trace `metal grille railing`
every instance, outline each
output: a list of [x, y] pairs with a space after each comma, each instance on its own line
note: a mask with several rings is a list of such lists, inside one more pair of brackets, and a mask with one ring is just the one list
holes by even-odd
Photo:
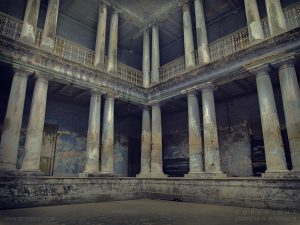
[[[219, 39], [209, 44], [209, 50], [210, 62], [216, 61], [237, 52], [246, 48], [250, 45], [249, 36], [247, 26], [237, 31]], [[94, 68], [94, 51], [56, 35], [54, 51], [54, 54], [82, 65], [92, 68]], [[21, 32], [22, 25], [22, 21], [0, 12], [0, 35], [16, 40], [18, 40]], [[164, 82], [172, 78], [177, 77], [186, 72], [184, 56], [182, 56], [160, 67], [159, 71], [160, 75], [160, 82]], [[137, 85], [142, 86], [143, 75], [141, 71], [133, 68], [122, 63], [118, 62], [117, 71], [118, 72], [109, 74]], [[290, 30], [300, 26], [300, 3], [297, 3], [284, 9], [284, 13], [286, 20], [288, 30]], [[271, 37], [267, 18], [263, 18], [261, 22], [264, 34], [266, 38]], [[40, 46], [42, 34], [42, 30], [38, 29], [36, 36], [36, 46]], [[197, 51], [195, 51], [196, 67], [203, 66], [199, 63]], [[107, 64], [107, 56], [105, 60], [104, 70], [106, 70]]]
[[[214, 62], [223, 58], [246, 48], [250, 46], [249, 35], [247, 27], [245, 27], [235, 32], [225, 36], [213, 42], [209, 43], [209, 50], [210, 62]], [[163, 82], [175, 77], [177, 77], [187, 72], [185, 67], [184, 56], [182, 56], [160, 67], [160, 81]], [[290, 30], [300, 26], [300, 3], [296, 3], [284, 9], [284, 13], [287, 25], [287, 29]], [[261, 22], [265, 38], [270, 38], [271, 36], [268, 22], [268, 18], [262, 18]], [[195, 50], [196, 67], [202, 66], [199, 62], [198, 54]]]
[[[95, 52], [78, 44], [58, 36], [56, 36], [55, 41], [53, 54], [69, 60], [74, 62], [94, 69], [94, 62]], [[15, 18], [0, 12], [0, 35], [16, 40], [18, 40], [20, 36], [21, 31], [23, 22]], [[143, 84], [142, 79], [143, 79], [142, 72], [136, 69], [122, 63], [118, 62], [118, 69], [116, 73], [110, 73], [110, 75], [117, 77], [121, 79], [140, 86]], [[41, 43], [42, 35], [42, 30], [38, 28], [36, 35], [35, 46], [39, 47]], [[106, 70], [107, 66], [107, 57], [105, 57], [105, 64], [102, 70]]]

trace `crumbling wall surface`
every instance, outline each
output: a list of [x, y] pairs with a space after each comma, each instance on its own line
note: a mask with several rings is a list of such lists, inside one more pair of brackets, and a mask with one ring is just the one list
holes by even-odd
[[249, 129], [246, 122], [241, 124], [230, 127], [225, 128], [219, 127], [219, 140], [220, 148], [221, 166], [223, 171], [230, 176], [252, 176], [251, 152], [251, 148], [250, 139]]
[[69, 204], [106, 201], [115, 200], [123, 200], [143, 198], [184, 201], [235, 206], [289, 210], [295, 210], [299, 211], [300, 207], [300, 179], [274, 179], [252, 178], [203, 179], [186, 179], [170, 178], [164, 179], [118, 178], [94, 178], [92, 179], [80, 178], [34, 177], [0, 177], [0, 209], [11, 208], [34, 207], [35, 206]]
[[189, 158], [188, 153], [189, 155], [188, 146], [188, 117], [187, 112], [180, 112], [182, 113], [178, 113], [170, 115], [166, 115], [162, 117], [163, 146], [164, 158], [167, 159], [175, 159], [184, 158], [188, 159]]
[[50, 99], [47, 102], [47, 107], [45, 123], [54, 124], [58, 125], [58, 130], [55, 149], [55, 153], [53, 173], [54, 176], [77, 176], [77, 174], [83, 171], [85, 162], [86, 139], [88, 124], [89, 109], [90, 108], [70, 103], [66, 103], [61, 101]]
[[124, 177], [128, 176], [128, 136], [126, 136], [122, 134], [115, 134], [114, 139], [114, 145], [113, 149], [114, 159], [114, 170], [115, 174], [119, 176]]

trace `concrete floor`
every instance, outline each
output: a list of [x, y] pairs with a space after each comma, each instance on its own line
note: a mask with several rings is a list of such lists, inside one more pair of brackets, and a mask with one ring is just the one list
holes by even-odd
[[72, 225], [202, 225], [248, 225], [252, 224], [258, 225], [262, 224], [267, 225], [300, 225], [300, 213], [269, 210], [222, 206], [198, 204], [193, 203], [175, 202], [142, 199], [142, 200], [121, 201], [70, 205], [55, 206], [31, 208], [22, 209], [4, 210], [0, 211], [0, 225], [20, 224], [29, 225], [41, 224]]

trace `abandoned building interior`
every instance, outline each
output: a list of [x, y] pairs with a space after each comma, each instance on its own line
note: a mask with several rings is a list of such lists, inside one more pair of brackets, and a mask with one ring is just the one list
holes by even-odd
[[186, 201], [259, 208], [300, 210], [300, 94], [299, 87], [300, 65], [300, 0], [174, 0], [32, 0], [22, 1], [0, 0], [0, 131], [1, 135], [0, 152], [0, 205], [2, 209], [101, 201], [106, 200], [124, 200], [145, 198]]

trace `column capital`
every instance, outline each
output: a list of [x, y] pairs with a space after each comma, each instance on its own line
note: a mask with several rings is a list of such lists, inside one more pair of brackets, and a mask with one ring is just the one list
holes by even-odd
[[246, 69], [252, 74], [256, 76], [265, 75], [265, 74], [269, 74], [271, 70], [270, 65], [269, 63], [265, 63], [265, 64], [256, 65], [252, 65], [247, 68]]
[[182, 5], [183, 11], [191, 9], [189, 7], [189, 2], [187, 1], [183, 2]]
[[217, 90], [217, 86], [212, 82], [208, 82], [203, 84], [200, 86], [200, 88], [202, 92], [211, 91], [213, 92]]
[[33, 74], [34, 72], [34, 71], [27, 68], [13, 65], [13, 67], [14, 75], [23, 76], [27, 77]]
[[102, 95], [103, 93], [103, 92], [97, 89], [92, 88], [92, 89], [89, 90], [89, 93], [92, 95]]
[[107, 7], [107, 5], [106, 1], [102, 0], [98, 0], [97, 3], [99, 7]]
[[51, 79], [48, 75], [42, 72], [38, 71], [34, 71], [34, 77], [39, 80], [41, 80], [48, 83], [48, 81], [52, 80]]
[[161, 104], [158, 100], [154, 100], [147, 103], [147, 105], [148, 107], [152, 107], [157, 105], [160, 106]]
[[274, 67], [274, 68], [279, 70], [287, 68], [294, 67], [295, 62], [296, 60], [295, 55], [292, 55], [285, 57], [279, 61], [271, 65]]
[[144, 105], [143, 108], [143, 110], [150, 111], [151, 108], [150, 105]]
[[119, 99], [120, 96], [114, 93], [108, 92], [106, 92], [105, 95], [105, 99], [111, 101], [116, 100], [114, 99]]

